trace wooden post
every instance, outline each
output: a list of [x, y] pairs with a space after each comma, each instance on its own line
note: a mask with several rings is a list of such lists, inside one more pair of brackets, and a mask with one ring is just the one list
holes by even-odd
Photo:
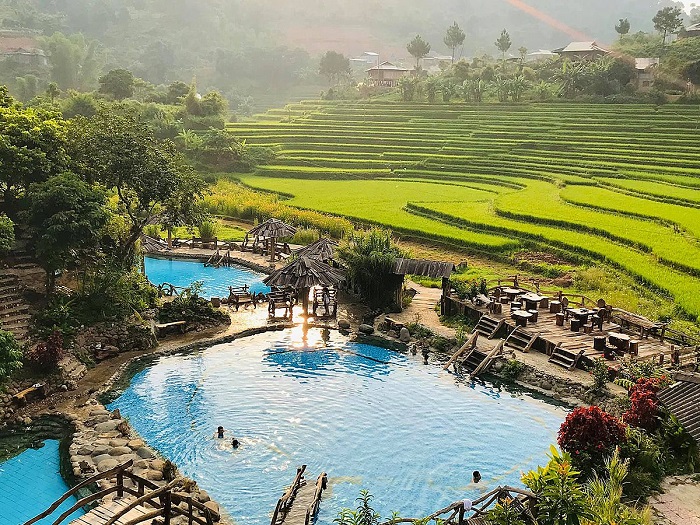
[[172, 495], [170, 491], [167, 491], [164, 496], [164, 503], [163, 507], [164, 519], [164, 525], [170, 525], [171, 511], [172, 499]]
[[270, 253], [270, 262], [274, 262], [275, 260], [276, 239], [275, 238], [271, 238], [269, 239], [270, 245], [269, 249]]
[[124, 494], [123, 487], [124, 489], [124, 477], [123, 470], [119, 470], [117, 474], [117, 496], [118, 498], [122, 498]]
[[450, 282], [448, 278], [442, 277], [442, 292], [441, 299], [440, 303], [441, 315], [448, 315], [447, 308], [447, 299], [449, 296]]
[[306, 287], [302, 289], [302, 305], [303, 311], [305, 316], [308, 317], [309, 295], [310, 289]]
[[188, 514], [189, 512], [188, 521], [188, 525], [192, 525], [193, 521], [193, 516], [192, 501], [191, 496], [188, 500]]

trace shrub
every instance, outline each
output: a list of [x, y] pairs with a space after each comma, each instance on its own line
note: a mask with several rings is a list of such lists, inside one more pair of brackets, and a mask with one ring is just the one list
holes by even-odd
[[513, 500], [509, 498], [505, 498], [497, 503], [493, 509], [489, 510], [486, 516], [486, 522], [490, 525], [525, 525], [525, 521], [521, 518], [521, 512], [518, 505], [513, 505]]
[[209, 221], [204, 221], [198, 226], [199, 236], [203, 239], [213, 239], [216, 237], [218, 230], [218, 226], [216, 223]]
[[55, 293], [50, 297], [48, 302], [45, 307], [36, 314], [33, 321], [33, 330], [40, 338], [48, 338], [53, 332], [57, 331], [61, 332], [64, 336], [70, 336], [74, 335], [79, 326], [82, 324], [76, 306], [76, 299], [61, 293]]
[[6, 379], [15, 371], [22, 367], [22, 349], [12, 333], [6, 331], [0, 330], [0, 381]]
[[615, 447], [626, 439], [625, 425], [612, 415], [605, 412], [596, 406], [577, 408], [569, 414], [561, 426], [558, 433], [558, 443], [563, 450], [570, 453], [579, 467], [587, 473], [602, 465], [602, 458], [610, 454]]
[[699, 464], [699, 451], [698, 444], [682, 425], [674, 415], [670, 414], [663, 421], [660, 430], [660, 434], [665, 448], [673, 451], [673, 463], [672, 467], [674, 472], [694, 472]]
[[657, 397], [657, 393], [660, 389], [661, 379], [653, 378], [643, 378], [638, 380], [629, 392], [629, 396], [631, 404], [630, 408], [624, 413], [623, 419], [627, 424], [650, 431], [655, 430], [659, 424], [659, 402]]
[[220, 310], [213, 308], [209, 302], [197, 295], [196, 290], [186, 289], [172, 301], [163, 305], [160, 309], [159, 314], [160, 321], [164, 323], [173, 322], [183, 320], [189, 324], [211, 326], [225, 324], [230, 324], [231, 320], [230, 316]]
[[621, 458], [629, 460], [629, 471], [623, 487], [625, 496], [631, 499], [645, 499], [652, 491], [659, 490], [661, 482], [665, 474], [665, 459], [658, 439], [634, 427], [627, 427], [625, 441], [620, 444], [619, 449]]
[[59, 362], [65, 356], [63, 336], [59, 331], [54, 331], [45, 342], [41, 342], [34, 347], [31, 351], [26, 354], [26, 358], [29, 364], [34, 367], [45, 372], [51, 372], [56, 368]]
[[604, 390], [609, 378], [610, 370], [604, 358], [598, 358], [593, 361], [593, 366], [589, 369], [593, 378], [593, 390], [597, 392]]
[[105, 269], [103, 272], [86, 277], [82, 292], [75, 297], [75, 310], [80, 323], [88, 325], [98, 321], [123, 319], [133, 314], [155, 306], [157, 298], [157, 289], [148, 281], [146, 277], [134, 269], [128, 272], [112, 269]]
[[12, 249], [15, 240], [14, 229], [14, 222], [4, 214], [0, 214], [0, 257], [5, 256]]
[[377, 525], [381, 516], [371, 507], [370, 503], [373, 497], [367, 490], [361, 490], [360, 495], [356, 500], [358, 503], [356, 510], [345, 508], [341, 509], [337, 516], [333, 521], [339, 525]]
[[525, 368], [525, 364], [521, 362], [516, 359], [509, 359], [505, 364], [500, 374], [503, 379], [509, 382], [513, 382], [516, 381]]

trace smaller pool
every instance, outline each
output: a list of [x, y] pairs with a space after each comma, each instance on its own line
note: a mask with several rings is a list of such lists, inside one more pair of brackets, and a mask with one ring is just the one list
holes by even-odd
[[218, 267], [205, 266], [202, 262], [187, 260], [168, 259], [149, 257], [145, 257], [145, 270], [147, 278], [153, 283], [157, 285], [167, 282], [179, 287], [187, 287], [198, 281], [203, 284], [201, 295], [206, 298], [213, 297], [228, 297], [229, 293], [228, 288], [232, 286], [236, 287], [248, 285], [252, 292], [259, 293], [268, 293], [270, 289], [261, 282], [265, 275], [242, 266]]
[[[10, 459], [0, 465], [0, 522], [8, 524], [20, 524], [25, 522], [44, 511], [70, 489], [60, 474], [59, 451], [59, 440], [46, 440], [43, 447], [39, 449], [29, 449]], [[75, 497], [71, 497], [52, 514], [37, 523], [41, 524], [49, 524], [78, 501]], [[67, 523], [85, 513], [81, 509], [63, 522]]]

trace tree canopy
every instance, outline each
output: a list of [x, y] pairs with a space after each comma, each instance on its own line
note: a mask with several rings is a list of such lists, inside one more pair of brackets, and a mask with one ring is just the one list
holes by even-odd
[[407, 45], [406, 49], [416, 60], [416, 69], [418, 69], [420, 65], [420, 60], [426, 56], [427, 56], [431, 49], [431, 45], [423, 39], [420, 35], [416, 35]]
[[618, 34], [622, 36], [628, 34], [630, 30], [631, 26], [631, 25], [628, 19], [626, 18], [622, 19], [622, 17], [615, 26], [615, 29]]
[[512, 42], [509, 34], [507, 30], [503, 29], [498, 39], [496, 40], [495, 45], [502, 53], [502, 57], [505, 62], [505, 53], [509, 50], [512, 45]]
[[351, 72], [350, 64], [350, 60], [342, 54], [334, 51], [327, 51], [321, 58], [320, 63], [319, 72], [331, 82], [338, 82], [342, 79], [349, 76]]
[[448, 28], [443, 41], [447, 47], [451, 49], [452, 63], [454, 63], [455, 57], [455, 52], [456, 48], [460, 46], [464, 43], [466, 36], [465, 32], [460, 28], [456, 21]]
[[99, 78], [100, 87], [99, 92], [110, 96], [116, 100], [121, 100], [134, 96], [134, 76], [130, 71], [123, 69], [115, 69], [110, 71], [105, 75]]
[[683, 26], [683, 14], [681, 9], [677, 7], [666, 7], [659, 10], [653, 19], [655, 29], [663, 35], [662, 43], [665, 45], [668, 34], [673, 34], [679, 31]]

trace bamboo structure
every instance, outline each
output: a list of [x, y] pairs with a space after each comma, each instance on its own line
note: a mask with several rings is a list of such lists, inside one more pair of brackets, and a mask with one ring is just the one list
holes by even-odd
[[270, 261], [274, 263], [275, 259], [276, 239], [284, 237], [288, 237], [296, 233], [296, 228], [287, 224], [280, 220], [271, 217], [270, 219], [251, 229], [247, 234], [254, 236], [257, 240], [264, 239], [268, 247], [268, 251], [270, 255]]
[[294, 251], [294, 255], [301, 257], [304, 256], [324, 262], [328, 262], [333, 260], [338, 243], [328, 238], [320, 238], [320, 239], [306, 246]]

